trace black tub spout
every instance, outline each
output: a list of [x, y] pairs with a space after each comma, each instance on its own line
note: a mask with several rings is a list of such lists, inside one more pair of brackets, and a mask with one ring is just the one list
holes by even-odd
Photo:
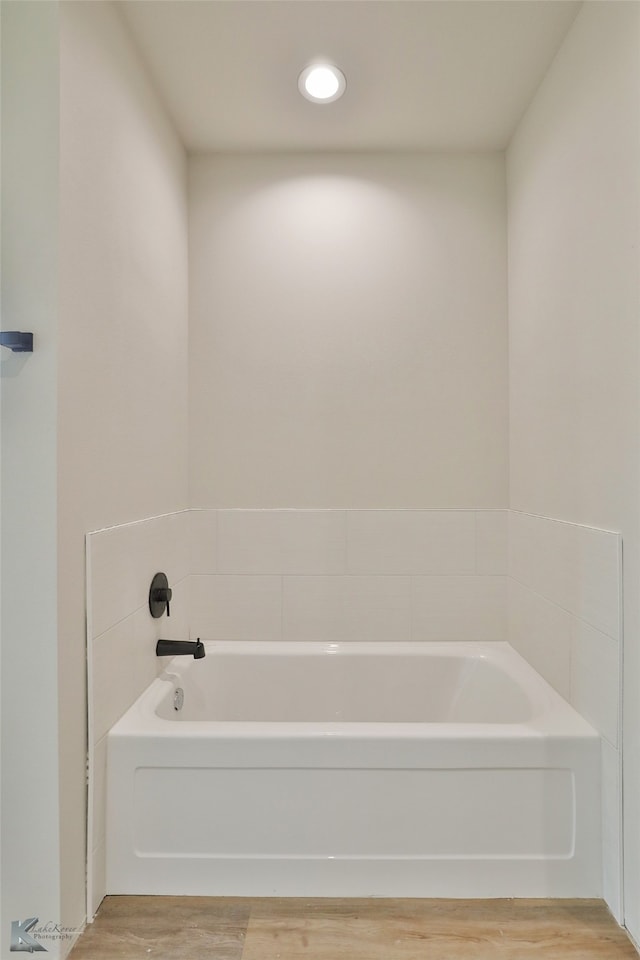
[[182, 641], [158, 639], [156, 647], [156, 656], [192, 655], [196, 660], [205, 657], [205, 649], [204, 645], [199, 638], [195, 641]]

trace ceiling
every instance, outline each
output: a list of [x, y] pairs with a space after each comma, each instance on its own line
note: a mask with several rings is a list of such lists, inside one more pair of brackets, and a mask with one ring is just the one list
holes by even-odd
[[[224, 151], [308, 151], [325, 150], [483, 151], [503, 149], [546, 72], [581, 3], [555, 0], [126, 0], [119, 5], [187, 149], [193, 152]], [[328, 57], [346, 73], [348, 87], [343, 98], [331, 104], [314, 104], [305, 100], [297, 90], [298, 74], [311, 60]]]

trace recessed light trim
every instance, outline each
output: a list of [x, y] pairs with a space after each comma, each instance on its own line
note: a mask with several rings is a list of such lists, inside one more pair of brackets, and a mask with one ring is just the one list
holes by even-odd
[[325, 63], [313, 63], [305, 68], [301, 73], [298, 79], [298, 87], [300, 92], [306, 99], [316, 103], [331, 103], [341, 97], [346, 88], [346, 79], [342, 71], [333, 64]]

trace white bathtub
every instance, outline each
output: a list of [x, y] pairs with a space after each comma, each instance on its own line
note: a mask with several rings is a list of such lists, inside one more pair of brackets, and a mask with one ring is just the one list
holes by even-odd
[[[107, 893], [114, 894], [472, 897], [597, 897], [601, 895], [600, 810], [600, 741], [594, 730], [505, 643], [326, 643], [208, 642], [206, 659], [176, 658], [108, 734]], [[184, 707], [175, 710], [176, 692], [184, 691]]]

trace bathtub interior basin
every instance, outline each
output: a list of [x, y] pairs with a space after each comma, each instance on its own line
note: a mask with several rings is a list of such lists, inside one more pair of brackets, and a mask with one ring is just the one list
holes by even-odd
[[[538, 706], [521, 679], [522, 668], [505, 647], [471, 644], [302, 643], [208, 642], [206, 659], [173, 661], [165, 675], [170, 683], [156, 707], [157, 715], [167, 720], [196, 721], [286, 722], [479, 723], [525, 723], [532, 720]], [[173, 688], [178, 684], [182, 692], [177, 710]]]

